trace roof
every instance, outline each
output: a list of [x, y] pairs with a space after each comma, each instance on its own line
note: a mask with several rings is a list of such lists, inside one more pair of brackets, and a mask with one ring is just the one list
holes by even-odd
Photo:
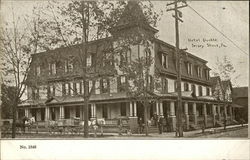
[[248, 87], [235, 87], [237, 88], [233, 88], [233, 92], [232, 97], [235, 98], [244, 97], [248, 97]]

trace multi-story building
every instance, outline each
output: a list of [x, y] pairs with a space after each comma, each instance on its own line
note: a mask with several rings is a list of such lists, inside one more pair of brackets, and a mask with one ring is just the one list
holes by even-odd
[[[100, 70], [106, 73], [89, 80], [89, 91], [93, 87], [92, 93], [89, 99], [90, 104], [89, 109], [89, 118], [103, 118], [107, 121], [112, 121], [117, 118], [128, 118], [131, 129], [136, 131], [137, 125], [137, 120], [144, 117], [144, 109], [142, 104], [138, 101], [128, 96], [126, 92], [126, 84], [129, 83], [121, 69], [120, 69], [124, 62], [132, 61], [139, 57], [147, 55], [145, 52], [145, 47], [139, 43], [130, 45], [129, 54], [125, 55], [112, 53], [111, 59], [105, 60], [105, 50], [112, 48], [118, 43], [114, 41], [114, 37], [130, 36], [130, 33], [137, 33], [145, 37], [151, 37], [148, 39], [150, 54], [153, 60], [149, 70], [149, 80], [156, 97], [151, 101], [147, 117], [151, 118], [155, 113], [168, 118], [170, 131], [174, 131], [176, 127], [176, 107], [177, 103], [176, 80], [176, 64], [175, 47], [154, 37], [158, 30], [150, 26], [147, 22], [139, 5], [135, 2], [128, 2], [123, 14], [116, 27], [110, 30], [112, 36], [108, 38], [92, 41], [88, 43], [88, 55], [86, 65], [90, 67], [95, 65], [99, 65], [99, 70], [91, 70], [94, 74]], [[24, 115], [29, 117], [34, 116], [37, 121], [44, 121], [64, 119], [69, 119], [73, 117], [80, 117], [82, 120], [81, 108], [84, 104], [84, 98], [83, 77], [82, 73], [81, 56], [84, 52], [84, 44], [61, 48], [50, 51], [32, 55], [32, 59], [31, 70], [29, 74], [27, 84], [28, 100], [24, 103], [19, 105], [20, 116]], [[206, 61], [186, 51], [181, 51], [181, 86], [183, 105], [183, 119], [186, 130], [193, 128], [198, 128], [205, 124], [207, 128], [214, 126], [217, 121], [221, 120], [222, 111], [229, 111], [224, 113], [228, 117], [232, 117], [232, 107], [229, 105], [224, 106], [224, 100], [216, 98], [212, 94], [212, 84], [210, 80], [209, 73], [210, 69], [207, 65]]]

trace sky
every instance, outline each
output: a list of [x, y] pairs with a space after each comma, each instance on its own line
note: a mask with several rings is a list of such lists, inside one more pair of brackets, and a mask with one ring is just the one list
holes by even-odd
[[[241, 50], [237, 48], [234, 44], [224, 37], [204, 20], [200, 17], [189, 7], [181, 9], [183, 16], [182, 18], [184, 22], [180, 24], [179, 28], [180, 32], [180, 48], [187, 48], [187, 51], [209, 62], [207, 64], [212, 70], [215, 66], [216, 59], [222, 60], [223, 56], [227, 56], [232, 63], [236, 71], [233, 77], [238, 76], [236, 83], [239, 86], [248, 86], [249, 64], [249, 6], [247, 1], [188, 1], [188, 4], [220, 31], [234, 42]], [[175, 30], [174, 19], [172, 16], [173, 12], [166, 12], [166, 1], [153, 1], [156, 11], [163, 10], [163, 14], [157, 26], [159, 39], [160, 39], [175, 46]], [[33, 5], [39, 2], [29, 1], [15, 1], [14, 5], [16, 14], [20, 15], [31, 12]], [[6, 19], [10, 18], [9, 9], [11, 1], [2, 2], [1, 6], [2, 18]], [[214, 40], [209, 42], [203, 42], [203, 40], [210, 40]], [[212, 44], [213, 46], [208, 47], [206, 43]], [[40, 1], [39, 3], [44, 3]]]

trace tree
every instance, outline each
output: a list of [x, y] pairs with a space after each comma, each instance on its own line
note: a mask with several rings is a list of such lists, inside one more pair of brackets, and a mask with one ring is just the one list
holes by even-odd
[[2, 101], [1, 108], [1, 115], [2, 119], [12, 119], [13, 117], [13, 111], [12, 113], [13, 107], [13, 100], [15, 97], [14, 98], [15, 92], [15, 88], [11, 86], [7, 86], [3, 84], [1, 86], [1, 95], [2, 93], [1, 100]]
[[226, 56], [225, 55], [221, 61], [219, 58], [217, 58], [215, 66], [211, 73], [214, 76], [220, 76], [221, 80], [226, 81], [226, 80], [230, 80], [232, 81], [232, 85], [237, 85], [237, 81], [236, 83], [237, 78], [241, 75], [235, 75], [236, 71], [230, 59]]
[[33, 14], [30, 16], [22, 16], [24, 17], [16, 16], [12, 6], [11, 15], [12, 13], [12, 18], [11, 22], [7, 22], [2, 25], [0, 29], [0, 35], [1, 33], [0, 43], [2, 62], [4, 79], [3, 80], [6, 85], [13, 86], [12, 101], [12, 113], [13, 117], [12, 134], [12, 138], [15, 138], [16, 130], [16, 109], [18, 104], [21, 100], [26, 88], [25, 81], [26, 83], [27, 76], [30, 69], [31, 57], [32, 54], [37, 53], [39, 47], [38, 46], [40, 38], [39, 32], [38, 28], [41, 23], [39, 13], [36, 12], [36, 9], [33, 9]]

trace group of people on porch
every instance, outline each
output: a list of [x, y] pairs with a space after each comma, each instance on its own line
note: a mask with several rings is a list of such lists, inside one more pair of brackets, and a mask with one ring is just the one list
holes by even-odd
[[[165, 131], [168, 131], [169, 129], [169, 120], [168, 116], [165, 116], [165, 119], [163, 116], [159, 115], [158, 115], [155, 113], [154, 113], [150, 120], [147, 121], [147, 125], [149, 126], [156, 127], [159, 129], [159, 134], [162, 134], [163, 130], [164, 132], [164, 128], [165, 126]], [[139, 129], [139, 134], [142, 134], [144, 132], [144, 128], [145, 126], [144, 121], [142, 117], [139, 117], [138, 121]]]

